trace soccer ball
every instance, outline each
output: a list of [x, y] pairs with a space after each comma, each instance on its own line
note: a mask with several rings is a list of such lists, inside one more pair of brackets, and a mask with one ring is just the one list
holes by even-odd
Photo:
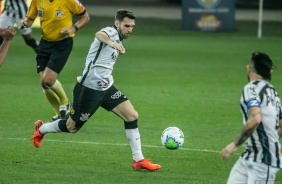
[[171, 150], [176, 149], [177, 149], [183, 145], [184, 141], [184, 135], [182, 131], [179, 128], [175, 127], [167, 127], [163, 132], [161, 136], [161, 142], [164, 147]]

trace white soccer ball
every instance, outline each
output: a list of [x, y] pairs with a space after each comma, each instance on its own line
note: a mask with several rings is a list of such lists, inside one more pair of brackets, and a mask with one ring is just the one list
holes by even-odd
[[182, 131], [179, 128], [175, 127], [167, 127], [163, 132], [161, 136], [161, 142], [164, 147], [171, 150], [173, 149], [177, 149], [183, 145], [184, 141], [184, 135]]

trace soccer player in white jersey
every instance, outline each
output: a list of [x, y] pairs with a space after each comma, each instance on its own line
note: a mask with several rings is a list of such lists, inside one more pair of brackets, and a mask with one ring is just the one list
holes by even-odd
[[[6, 0], [4, 6], [2, 13], [0, 17], [0, 28], [6, 28], [10, 26], [12, 27], [15, 25], [13, 24], [19, 25], [20, 21], [25, 18], [28, 8], [26, 1], [27, 0]], [[36, 52], [37, 45], [38, 45], [36, 41], [33, 37], [31, 28], [25, 28], [20, 30], [22, 36], [26, 44], [29, 46]], [[4, 41], [2, 40], [4, 39], [0, 38], [0, 44]], [[0, 4], [1, 2], [3, 0], [0, 0]]]
[[240, 105], [243, 118], [243, 128], [238, 138], [228, 145], [222, 150], [221, 155], [224, 160], [228, 160], [231, 155], [236, 151], [238, 147], [246, 141], [246, 146], [244, 151], [231, 170], [227, 184], [240, 184], [274, 183], [276, 175], [282, 165], [282, 161], [280, 151], [281, 147], [279, 139], [282, 135], [282, 118], [281, 101], [276, 90], [274, 88], [270, 83], [273, 68], [273, 64], [268, 55], [260, 52], [252, 53], [251, 61], [247, 66], [247, 71], [249, 83], [245, 86], [244, 86], [240, 101]]
[[113, 26], [104, 28], [97, 32], [94, 40], [90, 47], [86, 60], [85, 67], [82, 76], [77, 78], [77, 83], [74, 88], [73, 93], [73, 104], [70, 111], [70, 116], [67, 120], [59, 119], [52, 122], [43, 124], [42, 120], [38, 120], [35, 124], [34, 132], [32, 139], [34, 146], [38, 148], [41, 144], [45, 134], [50, 133], [57, 133], [61, 132], [76, 133], [96, 111], [100, 107], [112, 112], [119, 116], [124, 122], [125, 132], [131, 147], [133, 158], [132, 168], [136, 170], [145, 169], [152, 171], [160, 169], [160, 165], [151, 163], [151, 161], [144, 158], [141, 149], [141, 145], [140, 136], [137, 123], [138, 118], [138, 114], [129, 100], [123, 93], [115, 88], [113, 84], [114, 82], [112, 74], [113, 67], [117, 59], [119, 54], [125, 54], [125, 49], [122, 44], [123, 39], [127, 39], [130, 35], [135, 25], [135, 16], [130, 10], [118, 10], [115, 19]]

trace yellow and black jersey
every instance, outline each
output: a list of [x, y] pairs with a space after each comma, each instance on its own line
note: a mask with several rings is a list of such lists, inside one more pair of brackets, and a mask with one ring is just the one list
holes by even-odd
[[[61, 32], [62, 28], [65, 28], [72, 27], [72, 21], [73, 15], [80, 16], [78, 15], [83, 15], [85, 12], [85, 7], [77, 0], [32, 0], [27, 15], [30, 19], [34, 19], [38, 16], [40, 18], [40, 22], [42, 31], [42, 36], [44, 40], [49, 41], [58, 41], [64, 39], [65, 37]], [[74, 35], [73, 33], [72, 38]]]

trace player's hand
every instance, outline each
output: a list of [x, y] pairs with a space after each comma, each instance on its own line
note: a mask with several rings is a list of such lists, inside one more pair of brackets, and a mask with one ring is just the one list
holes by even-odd
[[7, 27], [9, 28], [0, 29], [0, 34], [4, 39], [5, 40], [12, 40], [16, 33], [16, 31], [13, 27], [9, 26]]
[[122, 47], [123, 49], [120, 51], [119, 52], [120, 56], [121, 55], [125, 54], [125, 49], [126, 48]]
[[71, 36], [75, 31], [76, 30], [72, 27], [68, 28], [62, 28], [61, 33], [62, 34], [66, 37], [71, 37]]
[[124, 49], [123, 45], [119, 44], [120, 43], [111, 42], [107, 44], [109, 45], [109, 46], [119, 51], [120, 54], [125, 54], [125, 47]]
[[232, 143], [231, 143], [224, 148], [221, 153], [221, 157], [225, 160], [228, 160], [233, 153], [237, 151], [237, 147], [233, 141]]
[[26, 19], [22, 20], [21, 20], [18, 26], [19, 29], [23, 29], [29, 27], [27, 26], [28, 24]]

